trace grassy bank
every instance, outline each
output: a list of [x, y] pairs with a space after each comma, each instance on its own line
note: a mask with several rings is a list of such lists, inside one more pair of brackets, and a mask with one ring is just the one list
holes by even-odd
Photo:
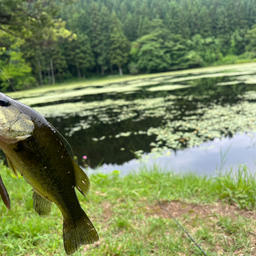
[[[121, 255], [203, 255], [176, 224], [167, 212], [159, 206], [159, 202], [181, 223], [209, 255], [256, 255], [255, 247], [256, 237], [256, 213], [254, 212], [256, 200], [256, 178], [249, 173], [246, 167], [242, 166], [230, 173], [213, 178], [209, 178], [192, 174], [177, 174], [161, 171], [155, 166], [150, 170], [142, 170], [138, 173], [131, 174], [124, 177], [119, 177], [119, 173], [115, 171], [109, 175], [100, 174], [91, 176], [91, 190], [86, 199], [78, 195], [83, 208], [84, 208], [99, 232], [100, 240], [97, 244], [82, 247], [75, 255]], [[9, 192], [11, 200], [12, 211], [8, 211], [2, 202], [0, 202], [0, 255], [65, 255], [62, 243], [62, 220], [61, 215], [57, 207], [53, 207], [51, 215], [41, 219], [34, 211], [32, 205], [32, 195], [31, 188], [22, 178], [18, 179], [13, 177], [9, 170], [1, 166], [0, 173]]]

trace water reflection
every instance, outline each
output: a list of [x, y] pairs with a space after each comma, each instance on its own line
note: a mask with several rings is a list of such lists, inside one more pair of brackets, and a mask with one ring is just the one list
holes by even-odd
[[[161, 123], [161, 118], [149, 118], [134, 122], [130, 119], [112, 124], [106, 124], [98, 123], [92, 124], [90, 128], [77, 131], [69, 138], [67, 138], [73, 149], [74, 153], [77, 157], [80, 164], [83, 156], [86, 155], [90, 161], [90, 167], [95, 168], [101, 163], [113, 164], [115, 163], [119, 165], [132, 159], [135, 157], [134, 152], [138, 150], [142, 150], [147, 153], [151, 151], [150, 143], [154, 141], [156, 136], [148, 136], [144, 134], [134, 135], [134, 132], [148, 129], [148, 127], [158, 127]], [[47, 119], [60, 131], [65, 132], [65, 127], [78, 121], [79, 117], [68, 118], [56, 123], [54, 119]], [[133, 134], [128, 137], [122, 137], [116, 138], [114, 135], [121, 132], [127, 132], [133, 130]], [[92, 138], [104, 137], [107, 137], [103, 140], [95, 141]]]
[[194, 147], [189, 149], [175, 151], [177, 153], [172, 153], [168, 150], [160, 157], [155, 157], [151, 154], [144, 154], [140, 160], [134, 159], [124, 163], [123, 165], [113, 164], [104, 164], [95, 170], [89, 168], [89, 173], [96, 173], [98, 172], [109, 173], [115, 170], [121, 171], [121, 175], [124, 175], [132, 171], [137, 171], [144, 166], [151, 167], [156, 164], [163, 169], [167, 170], [171, 170], [177, 173], [180, 172], [187, 172], [191, 171], [199, 174], [210, 175], [216, 175], [219, 173], [223, 173], [230, 170], [230, 168], [237, 168], [238, 165], [245, 164], [248, 166], [251, 172], [256, 172], [256, 146], [255, 148], [256, 139], [255, 134], [247, 134], [237, 134], [232, 138], [215, 139], [212, 141], [204, 143], [198, 147]]

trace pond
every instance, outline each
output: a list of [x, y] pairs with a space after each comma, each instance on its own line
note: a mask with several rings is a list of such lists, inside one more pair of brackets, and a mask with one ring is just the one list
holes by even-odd
[[[222, 169], [229, 165], [234, 165], [247, 163], [250, 169], [253, 170], [256, 153], [254, 146], [254, 131], [256, 131], [256, 64], [247, 64], [198, 69], [124, 78], [123, 81], [118, 81], [83, 83], [78, 83], [71, 86], [62, 86], [56, 89], [52, 88], [36, 90], [19, 94], [12, 94], [11, 96], [32, 107], [46, 117], [64, 136], [69, 142], [80, 165], [88, 165], [91, 171], [101, 165], [101, 171], [108, 172], [116, 169], [125, 172], [137, 169], [139, 165], [147, 163], [157, 163], [175, 171], [190, 170], [212, 175], [216, 169]], [[226, 159], [222, 158], [227, 151]], [[83, 156], [87, 156], [87, 160], [83, 160]]]

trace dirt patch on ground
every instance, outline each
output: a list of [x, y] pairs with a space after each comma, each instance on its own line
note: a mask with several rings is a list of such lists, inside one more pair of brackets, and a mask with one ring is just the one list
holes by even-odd
[[256, 212], [247, 210], [241, 209], [234, 205], [228, 205], [218, 202], [214, 204], [208, 205], [202, 205], [182, 202], [180, 201], [173, 201], [169, 202], [162, 202], [152, 207], [147, 207], [147, 212], [145, 213], [149, 216], [153, 216], [166, 218], [170, 218], [169, 211], [175, 218], [179, 218], [185, 215], [190, 215], [192, 218], [198, 215], [202, 218], [212, 216], [215, 214], [218, 214], [224, 217], [225, 216], [229, 217], [234, 218], [238, 215], [256, 220]]
[[[217, 214], [223, 217], [237, 218], [237, 216], [241, 216], [255, 220], [256, 220], [256, 212], [239, 208], [238, 206], [225, 204], [221, 202], [217, 202], [214, 204], [206, 205], [208, 204], [196, 204], [183, 202], [178, 200], [179, 201], [172, 201], [170, 202], [164, 201], [157, 203], [154, 205], [146, 205], [144, 209], [145, 209], [145, 216], [152, 216], [166, 218], [171, 218], [170, 214], [176, 218], [182, 218], [182, 216], [188, 215], [192, 217], [200, 216], [200, 218], [206, 218]], [[107, 222], [113, 215], [112, 209], [113, 205], [109, 203], [102, 203], [103, 211], [102, 216]], [[136, 214], [137, 206], [133, 213]], [[145, 205], [145, 202], [142, 203]]]
[[[146, 215], [149, 217], [164, 218], [171, 218], [170, 213], [173, 217], [177, 219], [188, 228], [190, 234], [194, 235], [198, 229], [202, 226], [207, 227], [216, 235], [214, 250], [220, 255], [224, 255], [228, 251], [223, 247], [223, 243], [227, 244], [231, 247], [237, 246], [235, 245], [239, 242], [235, 241], [237, 237], [224, 227], [224, 229], [222, 225], [219, 221], [221, 217], [230, 217], [233, 221], [232, 225], [236, 226], [236, 223], [239, 217], [241, 216], [245, 218], [253, 220], [251, 228], [244, 226], [244, 229], [246, 229], [244, 236], [248, 237], [248, 241], [250, 241], [252, 246], [250, 254], [245, 254], [248, 255], [256, 256], [256, 251], [255, 247], [256, 243], [256, 232], [254, 232], [253, 225], [255, 227], [256, 212], [242, 209], [243, 210], [239, 209], [236, 205], [229, 205], [218, 202], [214, 204], [208, 205], [202, 205], [178, 201], [174, 201], [168, 202], [164, 201], [157, 204], [152, 207], [147, 207]], [[236, 249], [233, 255], [246, 255], [243, 253], [244, 247]], [[201, 245], [207, 248], [207, 241], [201, 241]], [[200, 221], [196, 221], [196, 225], [191, 223], [193, 223], [192, 219], [197, 219]], [[191, 221], [186, 221], [189, 219]]]
[[111, 218], [113, 214], [112, 212], [112, 208], [113, 206], [109, 203], [104, 203], [102, 204], [103, 210], [103, 218], [107, 221]]
[[[219, 202], [212, 204], [201, 204], [188, 203], [180, 201], [166, 201], [156, 202], [152, 204], [142, 197], [141, 200], [134, 201], [133, 207], [127, 209], [127, 215], [121, 215], [115, 211], [115, 206], [120, 208], [123, 201], [118, 200], [113, 203], [105, 201], [101, 203], [102, 210], [100, 216], [101, 222], [101, 232], [111, 234], [111, 239], [118, 239], [123, 236], [127, 238], [129, 233], [133, 233], [135, 238], [139, 234], [146, 237], [145, 243], [151, 239], [151, 242], [158, 241], [164, 234], [166, 239], [170, 239], [177, 247], [177, 253], [169, 255], [200, 255], [195, 253], [195, 247], [189, 239], [186, 234], [181, 231], [180, 227], [171, 220], [170, 212], [178, 221], [199, 244], [205, 250], [212, 251], [219, 255], [249, 255], [256, 256], [256, 211], [242, 210], [236, 205], [230, 205]], [[100, 241], [85, 249], [84, 252], [92, 248], [102, 247], [106, 255], [120, 255], [113, 253], [114, 250], [109, 244], [102, 236]], [[123, 218], [132, 224], [130, 226], [118, 228], [119, 227], [115, 220], [116, 215]], [[157, 221], [152, 221], [152, 227], [150, 218], [165, 218], [165, 222]], [[167, 224], [168, 228], [164, 228], [163, 222]], [[159, 232], [159, 237], [155, 234], [154, 232]], [[140, 216], [133, 219], [132, 216]], [[182, 245], [178, 244], [180, 239]], [[142, 214], [147, 218], [141, 217]], [[187, 248], [185, 253], [182, 252]], [[118, 243], [122, 244], [122, 240]]]

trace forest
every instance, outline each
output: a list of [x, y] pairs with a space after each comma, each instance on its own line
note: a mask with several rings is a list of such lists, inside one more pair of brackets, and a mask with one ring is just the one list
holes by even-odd
[[1, 91], [12, 91], [9, 80], [17, 90], [74, 80], [112, 75], [153, 73], [214, 65], [256, 61], [256, 7], [255, 0], [109, 0], [57, 0], [53, 1], [45, 0], [0, 0], [0, 67], [1, 71], [0, 80]]

